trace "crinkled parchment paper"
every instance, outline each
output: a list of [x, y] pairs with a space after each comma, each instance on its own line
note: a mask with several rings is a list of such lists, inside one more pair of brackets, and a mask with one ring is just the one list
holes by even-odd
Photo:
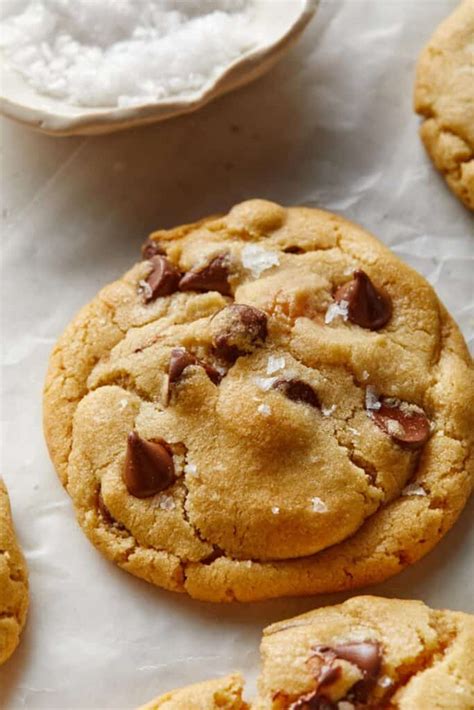
[[[302, 40], [274, 71], [256, 83], [207, 107], [202, 112], [149, 128], [97, 139], [55, 139], [37, 135], [22, 127], [3, 122], [2, 306], [3, 376], [2, 386], [3, 474], [10, 489], [19, 536], [27, 555], [31, 578], [31, 611], [20, 649], [0, 672], [0, 708], [131, 708], [172, 687], [239, 669], [254, 683], [258, 665], [258, 643], [263, 625], [345, 597], [341, 595], [226, 606], [200, 603], [154, 588], [113, 567], [92, 548], [76, 524], [70, 503], [49, 462], [41, 431], [41, 391], [48, 355], [54, 341], [76, 310], [136, 259], [140, 243], [150, 229], [193, 220], [253, 196], [326, 207], [363, 224], [430, 280], [472, 344], [474, 339], [473, 305], [474, 239], [472, 217], [450, 193], [426, 157], [417, 136], [418, 119], [412, 114], [411, 99], [415, 62], [420, 49], [440, 20], [456, 5], [453, 0], [325, 0]], [[411, 569], [370, 591], [387, 595], [420, 598], [432, 605], [472, 611], [472, 505], [435, 551]]]

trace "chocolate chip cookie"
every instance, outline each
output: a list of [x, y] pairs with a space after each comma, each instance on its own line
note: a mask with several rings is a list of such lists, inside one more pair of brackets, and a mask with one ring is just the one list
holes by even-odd
[[[261, 646], [262, 666], [258, 682], [258, 697], [247, 706], [253, 710], [404, 710], [471, 710], [474, 706], [474, 616], [459, 612], [431, 610], [421, 602], [362, 596], [353, 598], [341, 605], [322, 608], [292, 619], [275, 624], [265, 629]], [[213, 710], [221, 706], [208, 694], [200, 705], [186, 704], [186, 697], [192, 697], [193, 688], [213, 687], [209, 682], [163, 696], [146, 707], [180, 710], [196, 707]], [[223, 708], [238, 708], [242, 706], [222, 704]]]
[[249, 706], [242, 700], [243, 680], [239, 675], [235, 674], [220, 679], [207, 681], [169, 692], [142, 706], [139, 710], [248, 710]]
[[461, 334], [427, 282], [361, 228], [327, 212], [302, 208], [287, 209], [266, 201], [254, 200], [235, 206], [228, 215], [153, 234], [144, 247], [144, 258], [120, 279], [102, 290], [74, 319], [52, 352], [45, 390], [44, 415], [46, 439], [57, 471], [74, 503], [78, 520], [91, 541], [120, 567], [159, 586], [214, 601], [247, 600], [348, 589], [383, 580], [426, 554], [453, 524], [472, 490], [474, 393], [472, 364]]
[[437, 168], [444, 176], [451, 189], [470, 209], [474, 211], [474, 0], [464, 0], [454, 12], [439, 26], [421, 55], [418, 63], [414, 99], [416, 111], [424, 117], [420, 132], [424, 144]]
[[0, 477], [0, 664], [4, 663], [10, 656], [18, 645], [21, 632], [25, 623], [28, 606], [28, 581], [27, 570], [24, 558], [16, 540], [7, 491], [2, 479]]

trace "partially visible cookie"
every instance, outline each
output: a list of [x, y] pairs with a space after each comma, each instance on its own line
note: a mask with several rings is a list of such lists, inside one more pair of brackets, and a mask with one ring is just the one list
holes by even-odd
[[449, 186], [468, 208], [474, 211], [474, 0], [464, 0], [454, 12], [440, 25], [423, 51], [418, 62], [414, 100], [416, 111], [424, 117], [420, 130], [421, 137], [426, 148], [436, 166], [444, 176]]
[[25, 623], [28, 605], [28, 578], [25, 560], [19, 547], [14, 532], [10, 506], [6, 487], [0, 477], [0, 664], [4, 663], [10, 656], [18, 645], [21, 631]]
[[242, 700], [243, 681], [240, 675], [234, 674], [220, 679], [207, 681], [169, 692], [155, 699], [138, 710], [248, 710], [248, 705]]
[[[295, 618], [277, 623], [265, 629], [261, 646], [262, 666], [258, 682], [258, 697], [248, 705], [215, 703], [214, 687], [219, 690], [229, 679], [196, 685], [162, 696], [141, 710], [212, 710], [219, 707], [255, 710], [470, 710], [474, 707], [474, 616], [459, 612], [432, 610], [421, 602], [365, 596], [359, 596], [336, 606], [321, 608]], [[241, 698], [242, 680], [238, 677], [232, 682]]]
[[155, 233], [145, 248], [145, 259], [100, 293], [71, 323], [52, 353], [45, 391], [45, 434], [56, 469], [74, 503], [78, 520], [91, 541], [122, 568], [159, 586], [211, 601], [252, 600], [286, 595], [309, 594], [353, 588], [383, 580], [427, 553], [455, 521], [471, 492], [474, 457], [474, 381], [472, 363], [461, 334], [428, 283], [367, 232], [334, 214], [306, 208], [285, 208], [261, 199], [238, 204], [226, 216]]
[[316, 610], [290, 620], [275, 624], [265, 629], [261, 649], [263, 665], [259, 681], [259, 697], [251, 707], [256, 710], [355, 710], [372, 708], [380, 710], [471, 710], [474, 706], [474, 616], [459, 612], [432, 610], [421, 602], [362, 596], [353, 598], [340, 605]]

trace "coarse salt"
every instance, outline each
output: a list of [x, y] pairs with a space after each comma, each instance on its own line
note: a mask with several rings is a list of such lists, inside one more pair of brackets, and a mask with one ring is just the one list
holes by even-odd
[[402, 495], [411, 496], [427, 496], [427, 491], [420, 485], [415, 483], [411, 483], [406, 486], [402, 491]]
[[176, 506], [174, 500], [169, 496], [162, 496], [159, 502], [159, 507], [164, 510], [169, 511], [174, 510]]
[[271, 509], [272, 514], [277, 515], [280, 513], [280, 510], [279, 506], [273, 506]]
[[333, 415], [332, 414], [336, 409], [337, 404], [334, 404], [329, 407], [321, 407], [321, 412], [325, 417], [329, 416]]
[[242, 250], [242, 263], [245, 268], [250, 271], [253, 277], [257, 278], [265, 271], [279, 264], [279, 256], [277, 252], [267, 250], [257, 245], [246, 245]]
[[271, 409], [269, 405], [263, 403], [258, 406], [257, 411], [261, 414], [265, 416], [270, 416], [271, 414]]
[[267, 362], [267, 374], [271, 375], [279, 370], [284, 369], [286, 363], [284, 358], [282, 355], [281, 357], [270, 355]]
[[278, 378], [276, 377], [256, 377], [255, 382], [259, 388], [260, 389], [265, 392], [270, 390], [275, 382], [276, 382]]
[[365, 394], [365, 406], [368, 411], [374, 411], [381, 409], [381, 403], [379, 400], [379, 394], [373, 386], [369, 385], [366, 389]]
[[196, 464], [195, 464], [190, 461], [188, 461], [185, 465], [183, 470], [185, 474], [192, 475], [192, 476], [197, 474], [197, 468]]
[[81, 106], [125, 107], [151, 103], [174, 96], [193, 95], [210, 81], [215, 80], [230, 63], [261, 43], [260, 30], [254, 20], [253, 0], [73, 0], [18, 0], [2, 4], [2, 27], [0, 45], [8, 62], [38, 92]]
[[348, 310], [349, 302], [343, 299], [339, 302], [334, 302], [330, 304], [326, 312], [325, 317], [325, 324], [330, 324], [335, 318], [341, 316], [346, 322], [348, 318]]
[[313, 497], [311, 500], [311, 507], [313, 512], [327, 512], [328, 509], [325, 503], [318, 497]]

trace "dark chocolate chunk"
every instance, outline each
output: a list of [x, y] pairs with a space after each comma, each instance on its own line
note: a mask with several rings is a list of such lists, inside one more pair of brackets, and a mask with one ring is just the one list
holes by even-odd
[[152, 270], [143, 284], [143, 299], [146, 304], [160, 297], [171, 295], [177, 291], [181, 275], [174, 265], [165, 257], [160, 255], [156, 255], [150, 259]]
[[186, 368], [191, 365], [196, 365], [202, 367], [211, 381], [216, 385], [220, 383], [222, 376], [220, 372], [211, 365], [201, 360], [184, 348], [175, 348], [171, 351], [168, 374], [169, 378], [168, 382], [171, 387], [181, 376]]
[[318, 398], [312, 387], [307, 383], [299, 379], [292, 379], [288, 380], [284, 379], [277, 379], [271, 387], [280, 391], [289, 399], [296, 402], [302, 402], [316, 408], [320, 407]]
[[175, 479], [173, 459], [170, 451], [165, 442], [160, 443], [143, 439], [133, 430], [128, 437], [127, 452], [123, 474], [123, 478], [128, 491], [132, 495], [138, 498], [144, 498], [152, 496], [170, 486]]
[[381, 407], [377, 410], [371, 410], [371, 416], [379, 427], [386, 433], [398, 444], [406, 448], [415, 449], [424, 445], [429, 438], [431, 433], [430, 423], [424, 412], [420, 411], [416, 408], [410, 409], [410, 406], [405, 403], [401, 403], [394, 406], [389, 406], [382, 400]]
[[148, 260], [157, 255], [165, 255], [166, 253], [160, 243], [154, 240], [149, 236], [142, 246], [141, 250], [142, 256], [144, 260]]
[[367, 274], [362, 270], [356, 270], [353, 275], [353, 279], [349, 282], [339, 287], [334, 294], [334, 300], [338, 303], [345, 301], [348, 305], [348, 319], [352, 322], [364, 328], [372, 330], [377, 330], [383, 327], [390, 320], [392, 313], [392, 306], [390, 297], [376, 288]]
[[250, 353], [257, 347], [263, 344], [267, 336], [267, 314], [257, 308], [243, 304], [233, 304], [219, 311], [213, 319], [211, 325], [213, 336], [213, 348], [216, 356], [232, 364], [239, 356]]
[[227, 255], [220, 255], [211, 260], [208, 264], [200, 269], [187, 272], [181, 279], [179, 283], [179, 289], [182, 291], [199, 291], [203, 292], [212, 291], [216, 291], [224, 295], [231, 295], [231, 289], [228, 280], [230, 273], [228, 259]]

